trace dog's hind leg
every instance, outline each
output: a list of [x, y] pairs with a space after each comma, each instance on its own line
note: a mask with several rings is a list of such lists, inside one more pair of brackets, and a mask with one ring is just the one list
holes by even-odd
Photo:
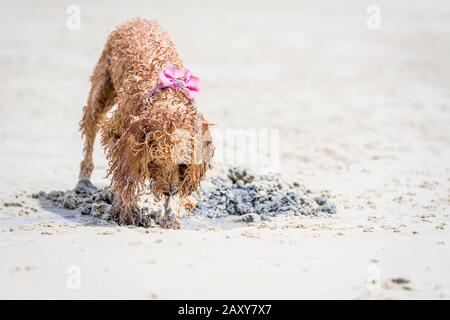
[[109, 59], [106, 51], [104, 51], [95, 68], [91, 80], [91, 87], [86, 105], [83, 109], [83, 117], [80, 123], [80, 130], [84, 139], [84, 157], [80, 165], [79, 180], [78, 187], [96, 188], [90, 182], [90, 178], [94, 167], [92, 153], [93, 155], [93, 148], [96, 135], [101, 123], [109, 109], [113, 106], [114, 100], [116, 95], [109, 71]]

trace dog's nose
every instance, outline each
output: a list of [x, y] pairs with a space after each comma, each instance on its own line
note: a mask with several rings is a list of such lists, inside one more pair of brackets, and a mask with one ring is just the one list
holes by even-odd
[[173, 186], [172, 185], [169, 189], [169, 190], [164, 191], [163, 194], [167, 196], [172, 196], [176, 194], [177, 192], [177, 188]]

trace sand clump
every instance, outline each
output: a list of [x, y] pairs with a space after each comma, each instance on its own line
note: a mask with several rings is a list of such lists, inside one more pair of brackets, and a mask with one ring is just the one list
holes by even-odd
[[[314, 195], [304, 187], [297, 183], [289, 183], [282, 179], [280, 175], [271, 175], [257, 176], [245, 169], [231, 168], [226, 176], [209, 178], [204, 182], [202, 187], [192, 195], [199, 202], [195, 208], [187, 212], [187, 215], [199, 216], [207, 218], [221, 218], [232, 215], [241, 216], [243, 222], [259, 222], [274, 216], [285, 214], [312, 216], [324, 214], [336, 214], [335, 206], [326, 195]], [[114, 194], [106, 189], [98, 189], [91, 184], [79, 183], [75, 189], [67, 191], [52, 191], [48, 193], [42, 191], [33, 196], [46, 201], [50, 206], [72, 210], [78, 210], [81, 214], [105, 221], [116, 222], [117, 215], [114, 211], [113, 203], [114, 199]], [[141, 218], [140, 226], [151, 227], [156, 225], [154, 217], [162, 211], [162, 205], [147, 198], [139, 204], [139, 211]]]

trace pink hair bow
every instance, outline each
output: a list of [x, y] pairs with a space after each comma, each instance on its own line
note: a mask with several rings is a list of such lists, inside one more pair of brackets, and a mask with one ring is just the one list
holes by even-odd
[[165, 69], [159, 73], [160, 83], [155, 91], [162, 88], [182, 88], [186, 90], [188, 94], [189, 99], [193, 99], [199, 91], [199, 85], [200, 79], [192, 74], [192, 72], [185, 68], [181, 69], [177, 69], [173, 64], [167, 64]]

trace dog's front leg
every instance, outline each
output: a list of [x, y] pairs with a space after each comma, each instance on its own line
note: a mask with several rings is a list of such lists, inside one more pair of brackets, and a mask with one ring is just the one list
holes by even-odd
[[178, 196], [166, 196], [164, 204], [164, 211], [160, 218], [159, 224], [162, 228], [169, 229], [180, 229], [181, 225], [178, 219], [181, 217], [183, 208], [180, 204], [180, 200]]
[[126, 203], [119, 198], [121, 197], [115, 197], [114, 202], [112, 208], [112, 213], [113, 217], [117, 220], [120, 225], [133, 225], [138, 226], [141, 221], [139, 210], [137, 204], [131, 203]]

